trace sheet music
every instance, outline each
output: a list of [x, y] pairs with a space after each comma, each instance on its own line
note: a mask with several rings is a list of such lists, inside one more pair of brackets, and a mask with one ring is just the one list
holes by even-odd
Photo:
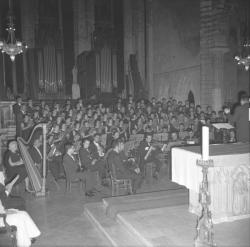
[[211, 125], [215, 126], [214, 127], [218, 129], [223, 129], [221, 128], [226, 129], [232, 129], [235, 127], [228, 123], [215, 123]]

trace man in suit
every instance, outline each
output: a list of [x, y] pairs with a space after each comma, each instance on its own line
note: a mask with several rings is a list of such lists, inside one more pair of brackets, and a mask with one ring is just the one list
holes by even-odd
[[13, 112], [15, 116], [16, 124], [16, 137], [18, 137], [22, 136], [22, 133], [21, 124], [23, 120], [22, 103], [22, 98], [19, 96], [17, 96], [16, 100], [16, 104], [13, 105]]
[[[65, 171], [66, 177], [66, 179], [70, 180], [70, 182], [80, 180], [85, 181], [87, 176], [83, 169], [82, 170], [79, 162], [74, 155], [75, 154], [75, 150], [73, 145], [71, 143], [67, 143], [65, 146], [66, 153], [63, 158], [63, 166]], [[89, 192], [87, 189], [85, 193], [86, 196], [90, 196]]]
[[89, 149], [90, 153], [93, 158], [98, 160], [104, 157], [104, 150], [100, 143], [100, 134], [96, 133], [94, 136], [94, 138], [92, 142], [90, 142]]
[[100, 133], [99, 135], [98, 133], [94, 135], [94, 137], [93, 141], [89, 143], [88, 150], [92, 159], [96, 161], [93, 163], [95, 164], [91, 165], [92, 172], [94, 168], [94, 170], [99, 172], [100, 178], [105, 178], [106, 174], [105, 175], [104, 165], [105, 167], [104, 154], [104, 148], [101, 146], [100, 141]]
[[9, 184], [5, 185], [5, 177], [2, 166], [0, 166], [0, 199], [5, 209], [8, 209], [13, 208], [21, 210], [25, 210], [25, 202], [23, 199], [23, 198], [16, 196], [10, 196], [10, 194], [12, 190], [14, 184], [10, 182]]
[[145, 139], [140, 143], [139, 148], [140, 162], [139, 166], [141, 171], [144, 177], [146, 174], [146, 164], [152, 162], [153, 162], [156, 166], [153, 177], [156, 179], [158, 179], [160, 170], [162, 165], [160, 161], [156, 156], [157, 155], [157, 151], [156, 148], [151, 145], [152, 139], [152, 135], [151, 133], [147, 133], [145, 136]]
[[41, 174], [42, 174], [43, 157], [42, 143], [41, 136], [37, 136], [37, 137], [33, 139], [33, 143], [31, 147], [29, 149], [29, 153], [32, 159], [38, 168]]
[[225, 110], [224, 110], [228, 117], [229, 121], [231, 124], [235, 124], [236, 129], [237, 141], [240, 142], [249, 142], [250, 136], [249, 138], [250, 131], [249, 112], [249, 97], [245, 94], [244, 93], [241, 97], [240, 101], [240, 105], [236, 107], [233, 114], [230, 114], [230, 110], [229, 108], [225, 108]]
[[95, 156], [93, 158], [92, 154], [89, 149], [90, 149], [90, 140], [88, 139], [84, 139], [83, 142], [83, 146], [79, 151], [79, 155], [82, 168], [88, 171], [89, 176], [86, 177], [88, 177], [86, 182], [87, 186], [91, 191], [95, 188], [97, 184], [96, 177], [96, 172], [98, 172], [101, 179], [105, 178], [106, 174], [104, 158], [101, 163], [100, 160], [96, 159]]
[[124, 142], [118, 139], [113, 142], [113, 147], [111, 151], [109, 153], [107, 159], [108, 164], [111, 170], [113, 176], [117, 179], [131, 179], [132, 185], [132, 192], [135, 194], [138, 188], [140, 188], [142, 182], [142, 178], [140, 173], [140, 169], [135, 167], [133, 170], [128, 167], [128, 163], [122, 158], [125, 158], [121, 154], [121, 153], [124, 149]]

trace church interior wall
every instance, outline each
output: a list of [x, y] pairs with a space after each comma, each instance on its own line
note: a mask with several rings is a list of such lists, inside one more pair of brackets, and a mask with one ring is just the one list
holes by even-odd
[[162, 0], [155, 0], [153, 7], [153, 24], [154, 64], [154, 95], [157, 97], [169, 97], [173, 96], [179, 100], [183, 100], [187, 98], [189, 90], [193, 91], [196, 100], [199, 101], [200, 66], [199, 53], [199, 2], [195, 0], [192, 0], [192, 4], [188, 1], [183, 0], [171, 2]]

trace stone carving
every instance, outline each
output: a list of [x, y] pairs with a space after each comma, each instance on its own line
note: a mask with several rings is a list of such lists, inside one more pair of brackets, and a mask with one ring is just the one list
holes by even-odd
[[233, 187], [232, 190], [233, 194], [233, 198], [232, 209], [234, 215], [247, 214], [249, 211], [249, 206], [248, 204], [250, 195], [249, 186], [249, 171], [247, 167], [245, 166], [241, 166], [236, 168], [232, 171]]

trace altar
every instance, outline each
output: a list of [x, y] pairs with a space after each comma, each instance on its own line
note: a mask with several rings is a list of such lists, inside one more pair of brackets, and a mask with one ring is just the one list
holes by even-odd
[[[211, 197], [211, 201], [210, 210], [211, 210], [214, 223], [229, 221], [250, 217], [250, 143], [236, 143], [234, 144], [218, 144], [209, 146], [210, 157], [214, 162], [214, 167], [209, 168], [208, 173], [209, 190]], [[172, 181], [185, 186], [189, 189], [189, 211], [197, 215], [200, 215], [201, 208], [198, 199], [199, 187], [202, 180], [202, 175], [201, 168], [196, 165], [197, 160], [201, 158], [201, 146], [187, 146], [185, 147], [175, 147], [171, 149], [172, 177]]]

